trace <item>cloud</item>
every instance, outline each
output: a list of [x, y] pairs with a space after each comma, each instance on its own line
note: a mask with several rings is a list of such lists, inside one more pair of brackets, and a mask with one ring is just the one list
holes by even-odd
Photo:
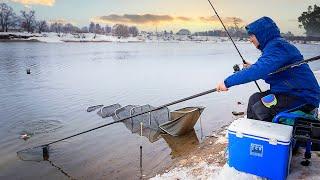
[[55, 2], [55, 0], [11, 0], [11, 1], [19, 3], [26, 5], [40, 5], [49, 6], [53, 6]]
[[[141, 15], [137, 14], [127, 14], [121, 15], [115, 14], [111, 14], [109, 15], [96, 17], [91, 19], [94, 22], [100, 23], [104, 23], [109, 24], [107, 23], [115, 24], [119, 23], [128, 24], [142, 25], [151, 24], [176, 23], [198, 23], [196, 24], [203, 23], [220, 23], [218, 18], [217, 16], [199, 17], [195, 18], [180, 16], [161, 15], [149, 14], [145, 14]], [[237, 17], [223, 17], [222, 20], [226, 25], [233, 25], [235, 20], [239, 25], [245, 24], [243, 20]]]
[[[244, 24], [245, 23], [241, 18], [235, 17], [222, 17], [223, 24], [224, 23], [228, 25], [233, 25], [235, 21], [240, 24]], [[220, 23], [219, 18], [216, 16], [210, 16], [208, 17], [199, 17], [199, 20], [205, 22], [209, 23], [218, 22]]]
[[[218, 18], [215, 16], [201, 17], [197, 17], [175, 16], [166, 14], [162, 15], [152, 14], [109, 14], [109, 15], [93, 17], [90, 20], [95, 23], [112, 25], [117, 24], [123, 24], [131, 26], [136, 26], [141, 29], [146, 30], [153, 30], [156, 28], [164, 30], [168, 29], [177, 30], [184, 28], [190, 29], [190, 30], [194, 31], [211, 30], [209, 29], [222, 28]], [[236, 17], [221, 17], [226, 26], [234, 26], [234, 20], [236, 20], [239, 26], [243, 26], [245, 22], [241, 19]]]
[[175, 18], [183, 21], [191, 21], [192, 19], [193, 18], [185, 17], [180, 16], [180, 17]]
[[134, 24], [139, 25], [150, 24], [154, 24], [167, 23], [175, 21], [182, 21], [186, 22], [188, 21], [192, 21], [192, 18], [179, 16], [180, 17], [174, 17], [169, 15], [165, 15], [145, 14], [141, 15], [137, 14], [126, 14], [122, 15], [112, 14], [111, 15], [101, 16], [93, 18], [92, 17], [92, 21], [96, 22], [105, 23], [110, 23], [117, 24], [115, 23]]

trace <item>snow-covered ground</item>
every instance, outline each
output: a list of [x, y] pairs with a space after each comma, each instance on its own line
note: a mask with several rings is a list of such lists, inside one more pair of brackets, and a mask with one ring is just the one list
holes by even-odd
[[255, 180], [259, 179], [259, 177], [252, 175], [240, 172], [231, 167], [229, 167], [227, 163], [222, 167], [219, 166], [215, 164], [209, 164], [204, 162], [191, 167], [186, 167], [176, 168], [167, 173], [166, 173], [162, 175], [158, 175], [155, 177], [151, 179], [154, 180], [163, 180], [182, 179], [187, 180], [206, 179], [227, 180]]
[[[222, 167], [215, 164], [209, 164], [204, 162], [191, 167], [185, 167], [177, 168], [173, 169], [167, 173], [160, 175], [155, 176], [152, 180], [167, 180], [178, 179], [191, 180], [200, 179], [205, 180], [203, 179], [222, 180], [262, 180], [263, 178], [253, 175], [241, 172], [240, 172], [226, 164]], [[303, 159], [301, 156], [293, 158], [293, 163], [295, 163], [294, 167], [289, 175], [287, 179], [290, 180], [302, 179], [319, 180], [320, 178], [319, 173], [320, 165], [320, 161], [319, 154], [313, 153], [311, 161], [312, 161], [311, 166], [307, 167], [301, 166], [299, 162]]]
[[[91, 33], [79, 33], [75, 34], [67, 33], [57, 33], [51, 32], [47, 33], [45, 32], [40, 34], [38, 33], [16, 32], [0, 32], [0, 36], [9, 35], [15, 36], [14, 38], [12, 37], [9, 39], [16, 41], [34, 41], [50, 43], [69, 42], [181, 42], [185, 41], [202, 42], [212, 42], [217, 43], [222, 42], [229, 41], [228, 37], [203, 36], [197, 36], [177, 35], [173, 35], [169, 38], [165, 36], [157, 35], [151, 35], [141, 34], [136, 37], [120, 38], [110, 35], [103, 35]], [[239, 43], [248, 43], [246, 39], [232, 38]], [[310, 44], [320, 44], [320, 42], [312, 41], [306, 43]], [[7, 38], [3, 40], [8, 41]], [[299, 43], [298, 41], [293, 43]]]
[[[68, 34], [60, 33], [61, 34], [55, 33], [40, 33], [42, 34], [36, 33], [29, 33], [17, 32], [11, 33], [13, 32], [10, 32], [6, 33], [0, 33], [0, 37], [2, 35], [10, 35], [18, 37], [13, 39], [14, 40], [29, 41], [35, 41], [51, 43], [68, 42], [142, 42], [142, 40], [138, 37], [119, 38], [115, 36], [106, 35], [102, 35], [90, 33], [78, 34], [74, 34], [66, 33]], [[20, 39], [19, 36], [21, 37]]]
[[[197, 179], [206, 180], [260, 180], [265, 179], [251, 174], [238, 171], [230, 166], [226, 163], [223, 165], [215, 162], [211, 163], [207, 163], [206, 159], [210, 159], [213, 155], [212, 154], [204, 153], [205, 157], [198, 158], [194, 161], [190, 160], [189, 165], [179, 165], [163, 174], [156, 175], [156, 176], [150, 179], [155, 180], [170, 180], [174, 179], [193, 180]], [[320, 152], [312, 152], [311, 165], [306, 167], [301, 165], [300, 162], [304, 160], [303, 158], [304, 154], [304, 149], [300, 149], [298, 153], [292, 157], [291, 165], [290, 169], [290, 173], [287, 178], [288, 180], [305, 179], [316, 180], [320, 180], [319, 172], [320, 170]], [[213, 144], [218, 145], [223, 145], [226, 149], [227, 145], [226, 129], [222, 131], [224, 132], [217, 135], [215, 133], [211, 136], [217, 138]], [[320, 71], [315, 71], [314, 73], [318, 80], [320, 80]], [[216, 153], [226, 159], [224, 151]], [[204, 141], [210, 141], [209, 145], [212, 144], [210, 138]], [[218, 146], [214, 146], [209, 148], [214, 148]], [[198, 160], [202, 158], [206, 160]], [[320, 112], [319, 115], [320, 118]]]
[[[254, 180], [263, 180], [264, 178], [238, 171], [227, 164], [227, 163], [222, 166], [216, 163], [211, 164], [203, 161], [199, 163], [195, 163], [191, 166], [181, 167], [177, 167], [161, 175], [158, 175], [150, 179], [153, 180], [170, 180], [174, 179], [193, 180]], [[300, 165], [300, 163], [303, 159], [303, 150], [300, 153], [292, 158], [291, 171], [287, 179], [289, 180], [304, 179], [320, 180], [319, 172], [320, 166], [320, 154], [316, 152], [312, 152], [311, 165], [307, 167]], [[226, 141], [226, 137], [219, 137], [217, 144], [222, 141]], [[223, 155], [223, 152], [218, 154]]]
[[[179, 42], [183, 41], [206, 42], [224, 42], [228, 40], [228, 37], [199, 36], [193, 36], [191, 40], [188, 36], [177, 35], [173, 35], [170, 39], [160, 36], [156, 35], [148, 35], [142, 34], [136, 37], [120, 38], [110, 35], [103, 35], [91, 33], [80, 33], [76, 34], [64, 33], [53, 33], [55, 32], [45, 33], [45, 32], [40, 34], [38, 33], [16, 32], [0, 32], [0, 36], [3, 35], [11, 35], [16, 37], [12, 38], [14, 37], [9, 38], [13, 40], [30, 41], [35, 41], [51, 43], [64, 42]], [[245, 42], [244, 40], [239, 42]]]

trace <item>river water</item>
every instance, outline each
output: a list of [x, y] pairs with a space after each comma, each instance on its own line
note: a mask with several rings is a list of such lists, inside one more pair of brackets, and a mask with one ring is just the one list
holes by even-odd
[[[61, 138], [113, 121], [110, 117], [103, 119], [94, 112], [86, 113], [86, 108], [93, 105], [102, 104], [107, 105], [118, 103], [122, 105], [133, 104], [139, 105], [148, 104], [157, 106], [210, 89], [215, 88], [216, 83], [223, 80], [226, 76], [232, 73], [232, 66], [241, 61], [231, 43], [195, 43], [191, 42], [169, 43], [20, 43], [0, 43], [0, 178], [9, 179], [66, 179], [70, 178], [81, 179], [139, 179], [140, 175], [139, 157], [139, 146], [143, 145], [143, 174], [147, 177], [153, 176], [180, 155], [186, 153], [193, 148], [197, 148], [203, 137], [207, 135], [232, 121], [231, 112], [245, 109], [245, 105], [237, 105], [238, 100], [246, 104], [249, 95], [258, 90], [253, 83], [232, 88], [226, 93], [214, 93], [170, 107], [171, 110], [188, 106], [206, 106], [201, 118], [201, 127], [199, 121], [195, 126], [195, 131], [183, 137], [177, 138], [161, 136], [154, 140], [134, 134], [121, 123], [115, 124], [50, 146], [50, 162], [46, 161], [37, 162], [29, 161], [21, 161], [17, 156], [16, 152], [22, 149], [39, 145]], [[248, 61], [254, 62], [261, 53], [250, 44], [246, 43], [239, 43], [240, 50]], [[297, 45], [306, 58], [319, 55], [320, 45], [301, 45]], [[20, 135], [25, 133], [32, 134], [31, 138], [26, 141], [20, 139]], [[313, 63], [311, 67], [315, 70], [320, 69], [320, 63]], [[268, 89], [266, 85], [259, 81], [263, 89]], [[25, 72], [29, 67], [31, 74]]]

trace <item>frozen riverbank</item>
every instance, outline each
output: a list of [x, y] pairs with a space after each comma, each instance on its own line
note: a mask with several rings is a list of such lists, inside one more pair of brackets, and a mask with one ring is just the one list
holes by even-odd
[[[47, 33], [45, 32], [40, 34], [38, 33], [16, 32], [0, 32], [0, 42], [43, 42], [50, 43], [73, 42], [131, 42], [186, 42], [184, 41], [197, 42], [229, 42], [229, 39], [226, 37], [204, 36], [197, 36], [177, 35], [173, 35], [170, 39], [156, 35], [151, 35], [141, 34], [136, 37], [119, 38], [119, 37], [111, 35], [106, 35], [90, 33], [73, 33], [75, 34], [67, 33], [57, 33], [51, 32]], [[291, 43], [300, 44], [312, 44], [316, 45], [320, 44], [320, 42], [314, 41], [307, 41], [309, 42], [301, 41], [294, 41]], [[246, 39], [232, 38], [238, 43], [250, 43]]]
[[[259, 180], [263, 178], [249, 174], [237, 171], [233, 168], [228, 166], [226, 162], [227, 159], [226, 154], [227, 143], [226, 130], [228, 126], [226, 126], [217, 132], [213, 132], [212, 135], [206, 137], [206, 138], [200, 147], [193, 152], [186, 156], [182, 157], [169, 167], [165, 170], [163, 174], [159, 174], [151, 179], [156, 180], [165, 180], [178, 179], [191, 180], [198, 179], [205, 180], [209, 179], [228, 180]], [[291, 168], [290, 173], [287, 179], [289, 180], [304, 179], [320, 179], [319, 175], [318, 177], [320, 166], [320, 152], [312, 152], [311, 165], [307, 167], [301, 165], [300, 163], [304, 158], [304, 152], [302, 148], [298, 153], [292, 157]], [[315, 74], [319, 82], [320, 80], [320, 71], [316, 71]]]
[[102, 35], [90, 33], [80, 34], [71, 34], [45, 33], [40, 33], [42, 34], [36, 33], [19, 33], [15, 32], [13, 33], [7, 32], [9, 33], [0, 33], [0, 42], [11, 42], [9, 41], [16, 42], [22, 41], [25, 42], [25, 41], [36, 42], [59, 43], [64, 42], [142, 42], [142, 40], [137, 37], [119, 38], [115, 36]]
[[[203, 144], [199, 149], [187, 156], [182, 158], [162, 174], [160, 174], [150, 179], [153, 180], [168, 180], [175, 179], [192, 180], [196, 179], [207, 180], [211, 179], [224, 180], [262, 180], [263, 178], [249, 174], [237, 171], [233, 168], [228, 166], [226, 162], [225, 150], [227, 146], [226, 129], [217, 134], [214, 134], [206, 139]], [[306, 179], [320, 179], [318, 175], [320, 167], [320, 154], [317, 152], [312, 152], [311, 165], [307, 167], [301, 165], [300, 163], [303, 159], [303, 151], [300, 151], [297, 155], [293, 156], [291, 166], [291, 172], [288, 177], [287, 180]]]

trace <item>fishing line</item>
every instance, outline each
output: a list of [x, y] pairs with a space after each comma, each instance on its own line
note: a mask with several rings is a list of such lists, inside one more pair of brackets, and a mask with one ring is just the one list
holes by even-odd
[[[205, 95], [215, 92], [216, 92], [216, 89], [210, 89], [212, 90], [205, 91], [188, 97], [171, 102], [150, 110], [141, 112], [128, 117], [125, 117], [113, 122], [107, 123], [97, 127], [78, 133], [61, 139], [42, 145], [26, 149], [21, 150], [17, 152], [17, 155], [21, 160], [26, 161], [39, 161], [48, 160], [49, 158], [49, 145], [63, 141], [71, 138], [77, 136], [96, 130], [116, 123], [122, 122], [129, 119], [139, 116], [143, 114], [149, 113], [160, 110], [161, 109], [176, 104], [192, 99]], [[298, 62], [285, 66], [274, 72], [269, 74], [270, 75], [275, 74], [281, 72], [290, 68], [292, 68], [311, 62], [315, 61], [320, 59], [320, 56], [316, 56], [308, 59], [302, 60]]]
[[94, 128], [81, 132], [78, 133], [55, 141], [35, 147], [36, 148], [31, 148], [19, 151], [17, 153], [20, 159], [24, 159], [20, 156], [31, 154], [35, 154], [37, 155], [37, 159], [41, 159], [39, 160], [45, 159], [45, 157], [49, 157], [49, 146], [56, 143], [75, 137], [92, 131], [117, 123], [122, 122], [129, 119], [148, 113], [149, 113], [160, 110], [169, 106], [173, 105], [192, 99], [205, 95], [215, 92], [216, 92], [216, 89], [211, 89], [191, 96], [174, 101], [163, 105], [153, 109], [139, 113], [133, 115], [128, 117], [123, 118], [119, 120], [104, 124]]
[[[208, 0], [208, 1], [215, 13], [221, 23], [229, 38], [232, 42], [232, 43], [237, 51], [242, 60], [243, 63], [246, 64], [246, 62], [243, 57], [235, 43], [233, 39], [229, 33], [229, 32], [224, 24], [222, 20], [218, 14], [216, 10], [212, 4], [210, 0]], [[254, 81], [256, 85], [260, 92], [262, 92], [261, 88], [260, 87], [256, 81]]]
[[200, 123], [200, 127], [201, 137], [201, 141], [203, 138], [203, 133], [202, 120], [200, 115], [199, 119]]
[[142, 147], [143, 149], [142, 144], [143, 129], [143, 122], [141, 122], [140, 125], [140, 149], [139, 147], [140, 151], [140, 179], [143, 179], [143, 173], [142, 158], [143, 158], [142, 155]]

